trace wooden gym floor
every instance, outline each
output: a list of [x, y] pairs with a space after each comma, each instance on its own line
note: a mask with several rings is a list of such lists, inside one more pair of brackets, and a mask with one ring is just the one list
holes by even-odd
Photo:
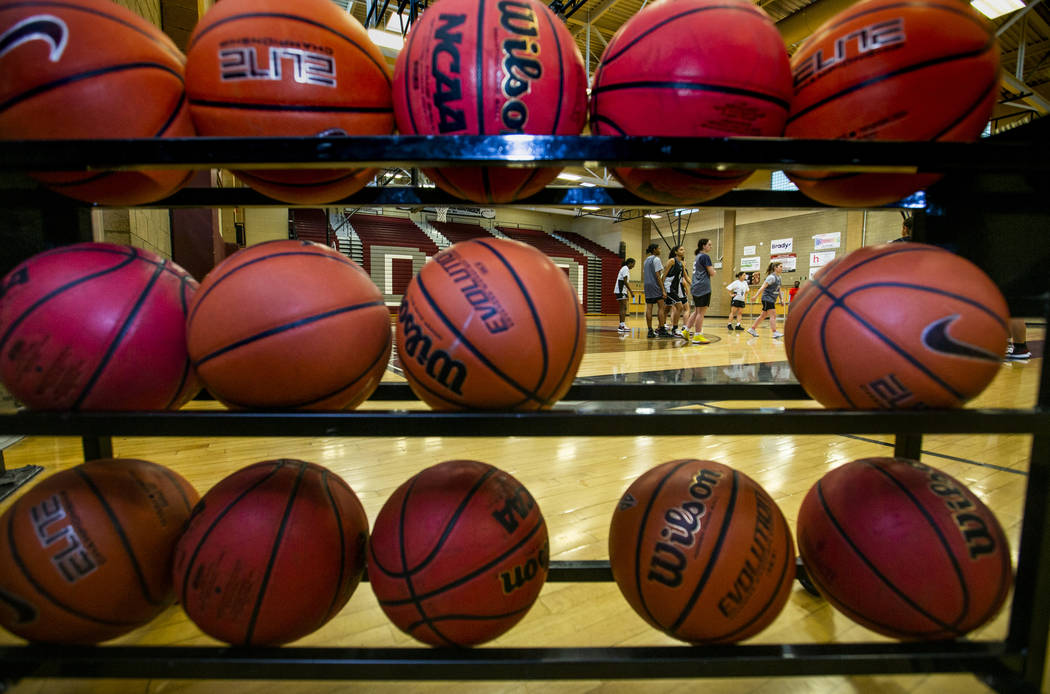
[[[859, 457], [892, 455], [892, 441], [887, 436], [762, 436], [757, 422], [754, 436], [695, 436], [684, 430], [676, 437], [522, 437], [280, 438], [190, 438], [124, 437], [113, 439], [115, 456], [144, 458], [173, 468], [189, 479], [202, 494], [230, 472], [257, 461], [281, 457], [298, 458], [322, 464], [343, 476], [359, 496], [371, 521], [396, 487], [422, 468], [449, 458], [473, 458], [501, 467], [522, 481], [536, 498], [548, 522], [552, 560], [605, 560], [608, 523], [615, 503], [631, 481], [655, 464], [681, 457], [707, 458], [734, 466], [760, 483], [776, 500], [793, 526], [799, 504], [809, 487], [830, 468]], [[221, 691], [225, 694], [256, 692], [487, 692], [703, 692], [711, 694], [781, 693], [960, 694], [991, 691], [970, 674], [721, 680], [441, 682], [299, 682], [163, 680], [23, 680], [12, 689], [17, 694], [61, 692], [149, 693]], [[727, 330], [722, 318], [708, 318], [705, 332], [714, 342], [704, 346], [688, 346], [681, 340], [646, 340], [643, 317], [629, 317], [630, 335], [617, 334], [615, 317], [589, 317], [586, 355], [577, 377], [593, 381], [637, 381], [672, 384], [697, 378], [742, 381], [791, 379], [781, 340], [772, 340], [766, 323], [757, 337]], [[595, 584], [548, 583], [526, 618], [492, 646], [612, 646], [676, 644], [636, 616], [612, 582]], [[1031, 437], [1013, 435], [929, 436], [924, 438], [922, 460], [962, 480], [994, 509], [1010, 539], [1015, 557]], [[788, 604], [774, 623], [749, 643], [816, 643], [884, 640], [842, 617], [823, 601], [809, 595], [796, 583]], [[296, 645], [368, 647], [418, 646], [387, 621], [364, 582], [335, 620]], [[969, 407], [1027, 407], [1035, 403], [1045, 335], [1042, 325], [1029, 325], [1030, 362], [1004, 362], [996, 380]], [[46, 468], [44, 475], [77, 464], [82, 456], [79, 438], [30, 437], [3, 450], [8, 469], [35, 463]], [[153, 645], [203, 645], [216, 643], [197, 629], [175, 606], [151, 623], [113, 643]], [[645, 407], [713, 408], [820, 407], [808, 401], [750, 402], [651, 402]], [[972, 638], [1002, 639], [1006, 631], [1006, 610]], [[364, 407], [382, 409], [412, 405], [368, 402]], [[575, 407], [598, 408], [613, 404], [575, 403]], [[0, 632], [0, 644], [20, 641]], [[0, 513], [18, 496], [18, 492], [0, 505]], [[385, 379], [403, 381], [393, 368]]]

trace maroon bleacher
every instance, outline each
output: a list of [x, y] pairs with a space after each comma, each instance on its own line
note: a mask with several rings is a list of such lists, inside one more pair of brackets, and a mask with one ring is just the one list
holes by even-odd
[[583, 271], [583, 281], [584, 295], [581, 299], [584, 305], [587, 306], [587, 290], [589, 274], [589, 270], [586, 256], [580, 253], [570, 246], [540, 230], [497, 226], [497, 229], [511, 238], [533, 246], [549, 256], [564, 258], [571, 258], [579, 264]]
[[302, 208], [304, 209], [293, 209], [291, 212], [292, 228], [296, 238], [315, 242], [335, 248], [335, 236], [330, 229], [325, 211], [321, 209]]
[[440, 222], [435, 220], [430, 222], [432, 226], [448, 239], [453, 244], [462, 241], [474, 238], [492, 237], [489, 231], [481, 227], [480, 225], [461, 222]]
[[618, 303], [611, 293], [624, 260], [614, 252], [586, 237], [574, 232], [556, 231], [558, 235], [574, 243], [597, 256], [601, 262], [602, 273], [601, 288], [601, 306], [602, 313], [618, 313], [619, 309]]
[[[363, 214], [358, 213], [347, 217], [362, 243], [362, 264], [364, 269], [372, 278], [384, 293], [388, 301], [398, 301], [397, 297], [403, 295], [414, 275], [413, 261], [405, 258], [393, 258], [390, 262], [391, 272], [389, 296], [387, 292], [387, 284], [381, 268], [372, 269], [372, 256], [374, 246], [400, 247], [421, 252], [428, 257], [433, 257], [439, 250], [437, 246], [412, 220], [402, 217]], [[391, 306], [391, 310], [396, 310], [396, 306]]]

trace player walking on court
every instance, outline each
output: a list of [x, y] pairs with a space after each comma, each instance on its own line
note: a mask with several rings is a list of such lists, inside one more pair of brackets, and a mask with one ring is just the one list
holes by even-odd
[[671, 326], [668, 332], [672, 337], [684, 337], [683, 332], [678, 329], [678, 322], [685, 307], [685, 291], [682, 283], [685, 272], [683, 260], [684, 256], [684, 247], [679, 245], [670, 251], [668, 264], [665, 268], [662, 277], [666, 294], [665, 305], [665, 312], [670, 313]]
[[[659, 244], [651, 243], [647, 248], [647, 256], [643, 262], [643, 286], [646, 302], [646, 310], [647, 338], [669, 337], [663, 326], [666, 313], [666, 307], [664, 301], [666, 294], [661, 278], [663, 274], [663, 265], [659, 255]], [[652, 323], [654, 306], [658, 306], [659, 333], [653, 331]]]
[[696, 249], [691, 287], [693, 307], [686, 323], [686, 329], [691, 338], [691, 344], [706, 344], [711, 341], [703, 335], [703, 319], [710, 305], [711, 293], [711, 280], [716, 271], [708, 253], [713, 246], [708, 238], [701, 238]]
[[634, 267], [636, 263], [635, 258], [627, 258], [624, 262], [620, 269], [614, 285], [614, 294], [619, 304], [619, 320], [618, 333], [625, 333], [629, 332], [625, 322], [628, 305], [628, 297], [633, 298], [634, 293], [629, 284], [630, 278], [630, 272]]
[[746, 278], [748, 272], [741, 271], [735, 274], [735, 280], [726, 286], [727, 291], [731, 294], [731, 304], [728, 327], [729, 330], [744, 330], [740, 323], [743, 310], [746, 305], [746, 298], [749, 288]]
[[776, 320], [776, 303], [784, 304], [781, 288], [781, 276], [783, 269], [782, 262], [771, 262], [767, 269], [766, 278], [756, 294], [761, 292], [762, 302], [762, 311], [747, 331], [751, 336], [758, 337], [757, 327], [764, 319], [769, 318], [773, 338], [783, 337], [783, 333], [777, 331]]

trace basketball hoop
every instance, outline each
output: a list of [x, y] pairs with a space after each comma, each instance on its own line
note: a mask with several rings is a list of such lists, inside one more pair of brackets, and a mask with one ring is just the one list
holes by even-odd
[[448, 207], [439, 207], [436, 211], [437, 213], [436, 220], [443, 223], [447, 221], [447, 217], [449, 209]]

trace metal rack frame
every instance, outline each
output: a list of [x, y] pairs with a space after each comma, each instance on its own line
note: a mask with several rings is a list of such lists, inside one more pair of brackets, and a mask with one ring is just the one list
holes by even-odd
[[[561, 405], [547, 413], [401, 411], [396, 409], [331, 413], [194, 411], [166, 412], [22, 412], [0, 415], [0, 434], [82, 436], [88, 458], [106, 452], [111, 436], [384, 436], [473, 436], [480, 430], [523, 436], [577, 436], [695, 434], [753, 435], [758, 417], [764, 434], [872, 433], [896, 435], [896, 455], [918, 457], [923, 434], [999, 433], [1034, 434], [1008, 635], [1002, 640], [923, 643], [863, 643], [587, 648], [481, 648], [468, 650], [405, 648], [62, 647], [39, 645], [0, 647], [0, 677], [109, 677], [132, 678], [430, 680], [731, 677], [971, 672], [1000, 692], [1037, 692], [1043, 680], [1050, 619], [1050, 554], [1042, 545], [1050, 530], [1050, 370], [1043, 367], [1036, 407], [1024, 409], [899, 412], [851, 412], [792, 408], [721, 411], [671, 410], [647, 417], [631, 410], [588, 412], [578, 401], [683, 400], [787, 400], [807, 397], [794, 383], [649, 385], [576, 383]], [[532, 136], [320, 138], [207, 138], [49, 142], [0, 142], [0, 171], [297, 166], [416, 166], [564, 164], [570, 163], [856, 170], [882, 172], [945, 171], [958, 186], [900, 203], [920, 210], [916, 238], [937, 230], [956, 208], [972, 216], [986, 210], [1050, 218], [1050, 202], [1044, 194], [1050, 169], [1050, 140], [1039, 121], [1011, 132], [1011, 137], [971, 144], [798, 141], [775, 139], [626, 138]], [[659, 208], [617, 189], [551, 188], [523, 203], [566, 206], [610, 203]], [[154, 207], [274, 204], [249, 190], [183, 191]], [[739, 190], [707, 205], [821, 208], [798, 195]], [[454, 200], [435, 190], [367, 189], [354, 198], [383, 205]], [[554, 562], [549, 581], [609, 581], [609, 562]], [[1014, 314], [1050, 314], [1050, 290], [1030, 283], [1027, 290], [1006, 293]], [[62, 199], [37, 189], [0, 191], [0, 204], [30, 206]], [[394, 401], [412, 398], [407, 386], [383, 384], [372, 400]], [[977, 236], [989, 232], [973, 223]]]

